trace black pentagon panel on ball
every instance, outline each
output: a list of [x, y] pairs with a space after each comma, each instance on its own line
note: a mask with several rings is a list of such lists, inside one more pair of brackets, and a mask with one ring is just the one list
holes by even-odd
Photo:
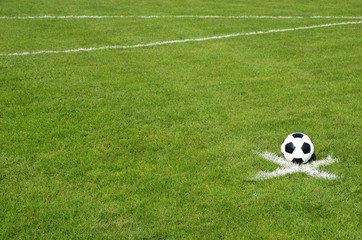
[[306, 143], [303, 143], [302, 147], [301, 148], [304, 154], [310, 153], [311, 149], [311, 148], [310, 144]]
[[290, 143], [286, 144], [285, 147], [285, 151], [288, 153], [293, 153], [293, 152], [295, 148], [295, 147], [291, 141]]
[[301, 158], [295, 158], [291, 161], [295, 164], [302, 164], [303, 163], [303, 159]]
[[304, 135], [301, 133], [294, 133], [292, 136], [295, 138], [303, 138]]

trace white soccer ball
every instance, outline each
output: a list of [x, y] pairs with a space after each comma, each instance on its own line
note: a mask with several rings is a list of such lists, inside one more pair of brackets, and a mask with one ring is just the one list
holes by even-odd
[[300, 164], [308, 162], [311, 158], [314, 152], [314, 146], [310, 138], [306, 135], [302, 133], [292, 133], [286, 137], [281, 146], [281, 151], [285, 158], [287, 160], [297, 164]]

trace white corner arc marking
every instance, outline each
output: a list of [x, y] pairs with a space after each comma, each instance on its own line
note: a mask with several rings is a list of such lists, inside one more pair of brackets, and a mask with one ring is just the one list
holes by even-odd
[[214, 36], [210, 37], [189, 39], [177, 40], [173, 40], [157, 42], [148, 43], [144, 44], [128, 45], [124, 46], [118, 45], [112, 46], [108, 46], [89, 48], [82, 48], [63, 50], [46, 50], [30, 52], [10, 53], [0, 53], [0, 56], [12, 56], [29, 55], [33, 55], [51, 53], [62, 53], [83, 52], [110, 49], [124, 49], [144, 47], [148, 47], [160, 45], [172, 44], [179, 43], [194, 42], [210, 40], [221, 39], [240, 36], [244, 36], [274, 33], [292, 31], [311, 29], [343, 25], [360, 24], [362, 23], [362, 21], [355, 21], [353, 22], [346, 22], [325, 24], [308, 26], [292, 28], [280, 29], [275, 29], [264, 31], [260, 31], [244, 33], [239, 33], [224, 35]]
[[290, 162], [269, 152], [262, 153], [258, 153], [258, 155], [283, 167], [279, 168], [272, 172], [264, 171], [260, 171], [256, 176], [251, 179], [254, 180], [264, 180], [285, 175], [300, 172], [306, 173], [306, 174], [311, 176], [328, 180], [338, 179], [339, 177], [333, 174], [328, 173], [323, 171], [319, 171], [317, 168], [323, 165], [328, 165], [338, 161], [338, 159], [329, 156], [325, 159], [314, 161], [310, 164], [306, 164], [298, 165]]

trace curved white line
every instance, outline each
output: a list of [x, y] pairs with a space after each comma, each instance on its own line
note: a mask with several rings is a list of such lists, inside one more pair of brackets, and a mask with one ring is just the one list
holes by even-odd
[[7, 20], [16, 19], [90, 19], [119, 18], [141, 18], [145, 19], [154, 18], [221, 18], [228, 19], [226, 18], [233, 19], [244, 18], [277, 19], [316, 19], [314, 18], [323, 19], [362, 19], [362, 16], [246, 16], [248, 15], [242, 16], [226, 16], [208, 15], [204, 16], [190, 15], [186, 15], [154, 16], [129, 16], [125, 15], [117, 16], [57, 16], [45, 15], [43, 16], [0, 16], [0, 19], [9, 19]]
[[310, 29], [327, 27], [334, 26], [356, 24], [362, 24], [362, 20], [357, 22], [347, 22], [326, 24], [309, 26], [293, 28], [281, 29], [276, 29], [265, 31], [261, 31], [245, 33], [239, 33], [224, 35], [201, 38], [189, 39], [175, 40], [156, 42], [144, 44], [129, 45], [123, 46], [119, 45], [111, 46], [107, 46], [91, 48], [81, 48], [65, 50], [53, 51], [47, 51], [45, 50], [32, 52], [12, 53], [0, 53], [0, 56], [10, 56], [29, 55], [33, 55], [47, 53], [66, 53], [86, 51], [91, 51], [109, 49], [123, 49], [143, 47], [147, 47], [161, 45], [171, 44], [178, 43], [193, 42], [211, 40], [227, 38], [241, 36], [264, 34], [282, 32], [302, 30]]

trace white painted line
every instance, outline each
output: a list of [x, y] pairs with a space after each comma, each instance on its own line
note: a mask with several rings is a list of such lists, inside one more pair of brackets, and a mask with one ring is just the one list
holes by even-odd
[[90, 19], [119, 18], [141, 18], [145, 19], [156, 18], [212, 18], [235, 19], [253, 18], [260, 19], [312, 19], [316, 18], [323, 19], [362, 19], [362, 16], [218, 16], [212, 15], [208, 16], [208, 15], [204, 16], [190, 15], [182, 15], [176, 16], [178, 15], [162, 16], [125, 16], [127, 15], [121, 16], [55, 16], [46, 15], [42, 16], [0, 16], [0, 19], [7, 19], [11, 20], [20, 19]]
[[298, 165], [288, 161], [272, 153], [268, 152], [258, 153], [258, 155], [268, 160], [278, 164], [284, 168], [279, 168], [272, 172], [261, 171], [251, 180], [263, 180], [267, 179], [281, 176], [298, 172], [302, 172], [314, 177], [330, 180], [339, 178], [338, 176], [322, 171], [317, 170], [318, 167], [324, 165], [328, 165], [338, 161], [338, 159], [329, 156], [325, 159], [320, 160], [305, 164]]
[[240, 36], [245, 36], [263, 34], [293, 31], [311, 29], [335, 26], [355, 24], [362, 24], [362, 20], [357, 22], [346, 22], [326, 24], [309, 26], [293, 28], [281, 29], [274, 29], [265, 31], [261, 31], [245, 33], [239, 33], [224, 35], [215, 36], [202, 38], [175, 40], [156, 42], [149, 43], [145, 44], [141, 44], [121, 46], [122, 45], [108, 46], [89, 48], [81, 48], [65, 50], [54, 51], [50, 50], [46, 50], [31, 52], [9, 53], [0, 53], [0, 56], [10, 56], [29, 55], [33, 55], [51, 53], [62, 53], [83, 52], [99, 50], [112, 49], [125, 49], [143, 47], [148, 47], [160, 45], [172, 44], [179, 43], [194, 42], [210, 40], [221, 39]]

